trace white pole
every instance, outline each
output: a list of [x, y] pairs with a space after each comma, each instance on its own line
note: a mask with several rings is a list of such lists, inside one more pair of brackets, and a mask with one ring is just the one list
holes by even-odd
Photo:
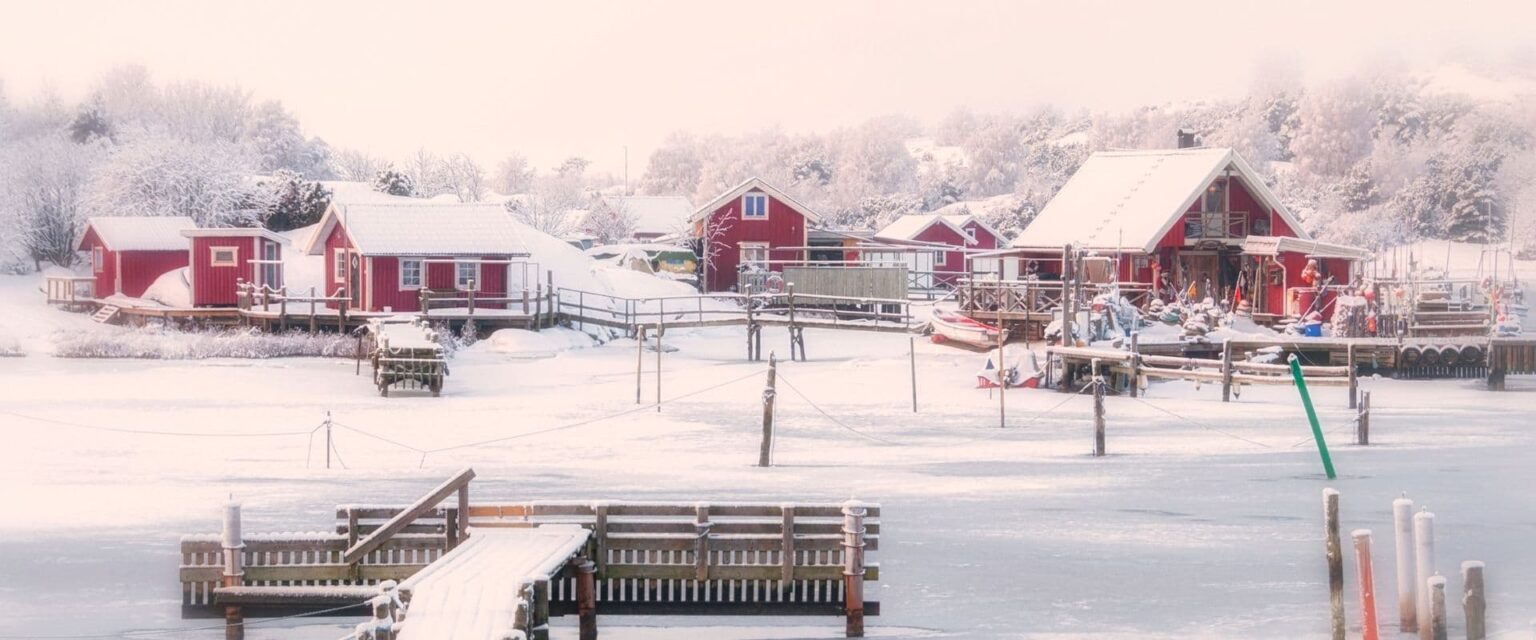
[[1416, 571], [1415, 567], [1412, 517], [1413, 501], [1404, 496], [1393, 501], [1393, 515], [1395, 535], [1398, 601], [1401, 632], [1414, 632], [1417, 628], [1416, 599]]
[[1413, 515], [1413, 526], [1416, 549], [1416, 585], [1419, 589], [1417, 600], [1417, 620], [1420, 640], [1433, 640], [1433, 631], [1430, 618], [1431, 613], [1430, 592], [1426, 585], [1431, 577], [1435, 576], [1434, 561], [1434, 541], [1433, 536], [1434, 514], [1425, 510]]

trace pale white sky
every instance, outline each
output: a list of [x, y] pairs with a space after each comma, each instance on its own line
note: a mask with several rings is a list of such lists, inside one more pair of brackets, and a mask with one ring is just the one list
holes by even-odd
[[307, 2], [79, 2], [51, 0], [7, 2], [0, 14], [0, 78], [12, 100], [25, 101], [47, 85], [77, 101], [103, 71], [125, 63], [145, 64], [158, 82], [191, 79], [237, 83], [263, 99], [279, 99], [298, 114], [309, 134], [397, 159], [416, 148], [469, 152], [489, 166], [514, 149], [544, 168], [571, 154], [587, 156], [602, 170], [622, 171], [622, 146], [630, 146], [631, 174], [639, 176], [649, 151], [670, 131], [739, 133], [777, 125], [789, 131], [823, 131], [883, 114], [904, 113], [932, 123], [961, 104], [980, 110], [1019, 109], [1043, 103], [1098, 109], [1239, 95], [1255, 81], [1258, 68], [1295, 67], [1310, 81], [1356, 69], [1365, 61], [1389, 57], [1420, 66], [1453, 54], [1494, 54], [1532, 45], [1533, 2], [1179, 1], [928, 2], [799, 0], [663, 2]]

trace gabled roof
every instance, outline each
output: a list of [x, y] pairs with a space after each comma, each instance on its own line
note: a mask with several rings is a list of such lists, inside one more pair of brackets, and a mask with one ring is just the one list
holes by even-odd
[[634, 234], [664, 235], [677, 233], [685, 229], [694, 209], [688, 198], [681, 196], [603, 196], [602, 203], [616, 211], [623, 211], [634, 217]]
[[1071, 243], [1087, 249], [1151, 252], [1159, 241], [1173, 228], [1211, 181], [1229, 169], [1264, 207], [1271, 209], [1302, 239], [1310, 239], [1299, 223], [1267, 188], [1256, 172], [1233, 150], [1224, 147], [1170, 150], [1103, 152], [1093, 154], [1010, 246], [1017, 248], [1058, 248]]
[[744, 181], [697, 209], [689, 219], [690, 222], [695, 222], [703, 219], [732, 199], [738, 198], [749, 191], [762, 191], [772, 198], [778, 200], [804, 216], [809, 221], [821, 221], [821, 216], [785, 193], [775, 188], [755, 176]]
[[286, 244], [290, 241], [288, 237], [279, 233], [260, 227], [250, 227], [248, 228], [206, 228], [186, 229], [181, 231], [180, 235], [187, 238], [206, 237], [220, 237], [224, 238], [239, 237], [260, 237], [280, 243]]
[[[196, 229], [196, 224], [190, 217], [174, 216], [130, 216], [126, 217], [90, 217], [87, 221], [87, 229], [93, 231], [109, 251], [172, 251], [188, 249], [188, 242], [180, 233], [185, 230]], [[84, 235], [76, 245], [83, 250]]]
[[[878, 240], [897, 240], [902, 241], [915, 240], [917, 236], [936, 224], [949, 228], [962, 238], [966, 244], [973, 244], [965, 230], [960, 227], [968, 216], [951, 216], [932, 214], [910, 214], [898, 217], [885, 227], [875, 233], [874, 238]], [[956, 222], [957, 217], [961, 222]]]
[[980, 227], [996, 238], [1000, 245], [1007, 243], [1007, 238], [999, 231], [994, 227], [986, 222], [979, 216], [972, 214], [947, 214], [943, 216], [957, 227], [964, 227], [965, 225], [973, 223]]
[[326, 239], [337, 225], [341, 225], [351, 242], [364, 255], [377, 256], [430, 255], [453, 256], [490, 255], [527, 255], [528, 250], [511, 215], [502, 205], [443, 203], [418, 200], [405, 203], [377, 203], [331, 204], [308, 242], [304, 252], [312, 255], [323, 254]]

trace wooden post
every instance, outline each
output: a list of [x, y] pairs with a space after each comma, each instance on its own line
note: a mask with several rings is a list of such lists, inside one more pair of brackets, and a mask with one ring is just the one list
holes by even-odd
[[1372, 535], [1369, 529], [1359, 529], [1351, 532], [1355, 548], [1360, 600], [1362, 615], [1362, 628], [1363, 640], [1379, 640], [1374, 587], [1374, 579], [1372, 567]]
[[460, 543], [460, 538], [459, 521], [456, 508], [447, 508], [444, 523], [445, 534], [444, 547], [445, 552], [455, 549]]
[[[222, 587], [236, 587], [243, 586], [244, 580], [243, 552], [244, 548], [241, 526], [241, 504], [230, 500], [224, 507], [221, 542], [223, 559]], [[225, 605], [226, 640], [241, 640], [244, 636], [243, 609], [238, 605]]]
[[1096, 358], [1091, 361], [1092, 374], [1094, 425], [1094, 443], [1093, 456], [1102, 457], [1106, 454], [1105, 429], [1105, 384], [1101, 374], [1101, 361]]
[[603, 501], [594, 504], [595, 519], [592, 546], [594, 550], [596, 565], [596, 571], [605, 578], [607, 574], [608, 550], [608, 517], [609, 505]]
[[1005, 331], [1002, 325], [1002, 306], [999, 304], [997, 315], [997, 336], [998, 364], [997, 369], [999, 397], [999, 428], [1006, 428], [1006, 410], [1005, 399], [1007, 384], [1005, 349]]
[[596, 587], [595, 582], [596, 566], [589, 560], [584, 560], [577, 566], [576, 577], [576, 594], [579, 622], [579, 640], [594, 640], [598, 639], [596, 608]]
[[549, 636], [550, 598], [551, 592], [549, 579], [541, 577], [533, 582], [533, 608], [530, 626], [531, 637], [540, 640], [548, 640]]
[[[1427, 582], [1430, 602], [1429, 632], [1427, 637], [1433, 640], [1448, 640], [1447, 618], [1445, 597], [1446, 581], [1445, 577], [1436, 575], [1429, 578]], [[1421, 630], [1421, 637], [1425, 637], [1425, 632]]]
[[637, 333], [636, 337], [637, 349], [636, 386], [636, 398], [635, 402], [638, 406], [642, 401], [642, 381], [643, 359], [643, 348], [645, 344], [645, 328], [643, 324], [636, 327]]
[[709, 505], [705, 503], [697, 503], [695, 507], [696, 518], [695, 525], [695, 532], [696, 536], [694, 554], [695, 568], [694, 579], [699, 582], [703, 582], [709, 580], [709, 541], [712, 524], [709, 520]]
[[[541, 323], [543, 315], [542, 311], [544, 294], [542, 286], [542, 283], [536, 283], [534, 302], [534, 310], [532, 316], [532, 323], [535, 330], [541, 328]], [[526, 288], [525, 290], [525, 302], [526, 300]], [[526, 303], [525, 305], [525, 313], [526, 311]]]
[[470, 536], [469, 525], [470, 508], [469, 499], [469, 484], [466, 483], [462, 485], [457, 493], [457, 528], [460, 533], [461, 540]]
[[1433, 640], [1433, 631], [1431, 617], [1431, 594], [1426, 585], [1435, 574], [1434, 563], [1433, 514], [1425, 510], [1413, 515], [1413, 524], [1415, 543], [1415, 580], [1419, 593], [1417, 599], [1418, 618], [1417, 622], [1420, 640]]
[[393, 621], [392, 603], [393, 597], [382, 594], [371, 599], [368, 604], [372, 611], [373, 619], [370, 624], [374, 640], [392, 640], [396, 637]]
[[1070, 283], [1073, 276], [1073, 269], [1072, 246], [1068, 244], [1064, 246], [1062, 255], [1061, 306], [1063, 313], [1061, 346], [1076, 346], [1073, 337], [1073, 324], [1074, 318], [1070, 293]]
[[1400, 632], [1406, 633], [1417, 631], [1417, 588], [1412, 519], [1413, 501], [1404, 496], [1394, 500], [1392, 505], [1395, 537], [1397, 583]]
[[1357, 408], [1358, 398], [1357, 399], [1358, 387], [1357, 365], [1355, 351], [1355, 344], [1351, 341], [1346, 348], [1349, 386], [1348, 387], [1348, 398], [1349, 408], [1353, 409]]
[[1346, 633], [1343, 588], [1344, 590], [1343, 565], [1339, 520], [1339, 492], [1331, 487], [1323, 490], [1325, 521], [1325, 546], [1329, 577], [1330, 604], [1332, 636], [1333, 640], [1345, 640]]
[[1486, 627], [1486, 601], [1484, 587], [1484, 563], [1479, 561], [1464, 561], [1461, 566], [1463, 586], [1463, 597], [1462, 601], [1466, 622], [1466, 640], [1485, 640], [1487, 636]]
[[1133, 331], [1130, 336], [1130, 347], [1131, 355], [1129, 363], [1131, 371], [1128, 393], [1131, 398], [1136, 398], [1140, 392], [1141, 362], [1141, 357], [1139, 351], [1139, 331]]
[[1221, 369], [1222, 379], [1222, 402], [1230, 402], [1231, 398], [1233, 374], [1233, 349], [1231, 340], [1227, 340], [1223, 344]]
[[909, 359], [911, 376], [912, 398], [912, 410], [915, 414], [918, 410], [917, 405], [917, 380], [915, 364], [915, 336], [909, 336]]
[[522, 291], [522, 312], [524, 315], [528, 315], [530, 311], [530, 305], [529, 292], [525, 287]]
[[868, 511], [861, 503], [851, 500], [841, 505], [844, 516], [843, 532], [845, 595], [846, 637], [864, 637], [864, 589], [865, 569], [864, 558], [865, 536], [864, 519]]
[[1357, 409], [1357, 444], [1364, 446], [1369, 445], [1370, 415], [1370, 390], [1363, 390], [1358, 393], [1360, 393], [1360, 398]]
[[793, 504], [786, 503], [781, 506], [781, 539], [780, 560], [781, 568], [779, 589], [780, 593], [787, 593], [794, 581], [795, 553], [795, 539], [794, 528], [795, 508]]
[[758, 466], [763, 467], [771, 466], [771, 455], [773, 444], [774, 410], [776, 395], [776, 359], [775, 354], [770, 352], [769, 365], [767, 376], [767, 383], [763, 392], [762, 433]]
[[316, 292], [315, 287], [310, 287], [309, 294], [309, 331], [312, 335], [317, 333], [316, 301]]
[[658, 316], [658, 322], [655, 329], [656, 349], [656, 363], [657, 367], [656, 376], [656, 409], [658, 413], [661, 411], [662, 403], [662, 362], [663, 346], [662, 341], [664, 326], [662, 319]]

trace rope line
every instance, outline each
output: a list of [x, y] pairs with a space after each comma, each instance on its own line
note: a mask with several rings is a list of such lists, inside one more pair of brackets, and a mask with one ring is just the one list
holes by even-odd
[[777, 376], [779, 381], [783, 382], [798, 396], [824, 417], [836, 425], [858, 436], [887, 445], [902, 446], [901, 443], [863, 432], [849, 426], [824, 410], [811, 400], [780, 372]]
[[1154, 404], [1139, 397], [1134, 398], [1130, 398], [1156, 410], [1195, 426], [1242, 441], [1250, 443], [1266, 449], [1274, 449], [1271, 445], [1238, 435], [1204, 423], [1196, 421]]

